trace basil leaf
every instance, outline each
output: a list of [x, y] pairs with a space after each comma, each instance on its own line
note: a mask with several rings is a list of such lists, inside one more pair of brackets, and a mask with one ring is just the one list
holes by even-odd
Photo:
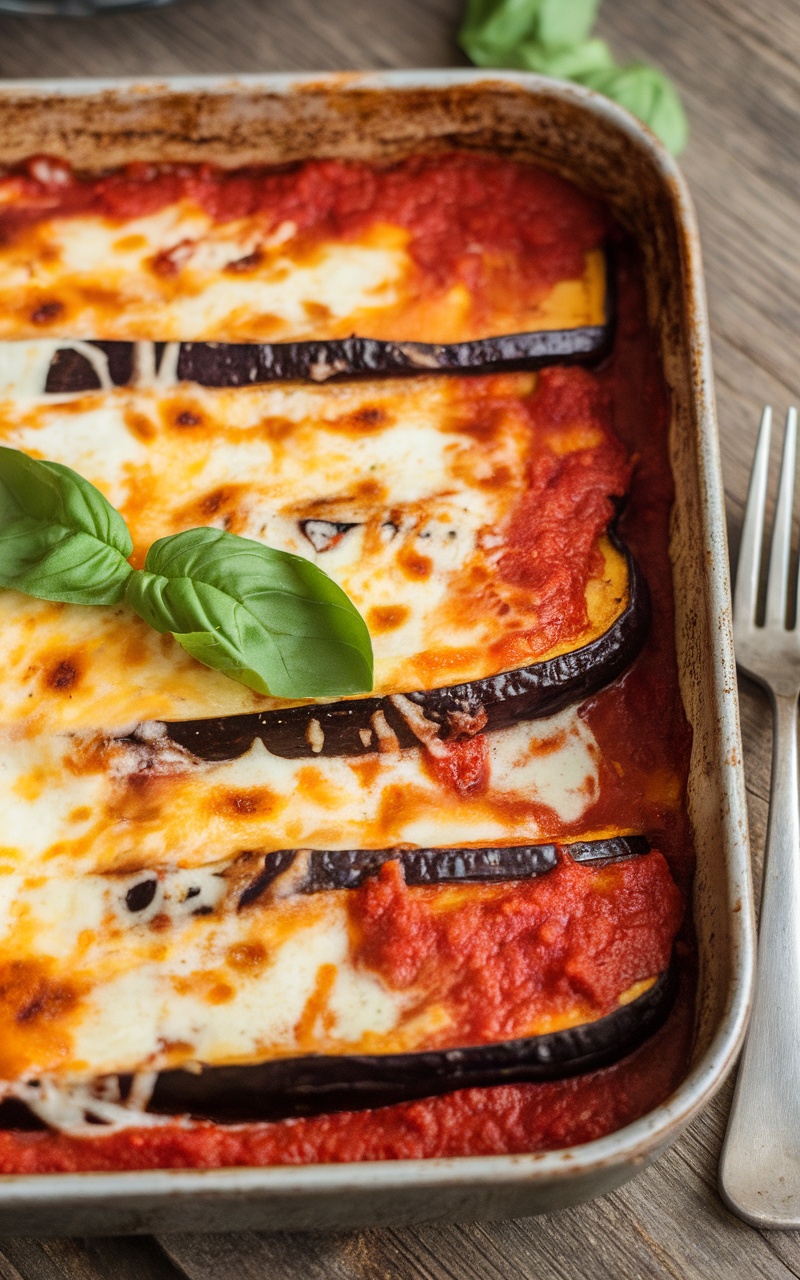
[[468, 0], [458, 41], [476, 66], [523, 69], [579, 82], [615, 100], [643, 121], [676, 156], [684, 149], [688, 136], [688, 124], [678, 95], [668, 78], [654, 68], [636, 63], [623, 66], [616, 64], [605, 41], [589, 38], [601, 0]]
[[658, 69], [642, 64], [633, 63], [626, 66], [589, 72], [581, 77], [581, 82], [618, 102], [645, 123], [660, 139], [672, 154], [677, 155], [683, 150], [688, 139], [688, 123], [679, 97], [671, 83]]
[[542, 74], [564, 79], [583, 80], [589, 73], [616, 68], [613, 58], [606, 42], [599, 39], [591, 39], [569, 47], [550, 48], [536, 43], [526, 43], [521, 46], [520, 51], [526, 69]]
[[542, 44], [555, 47], [578, 44], [587, 40], [598, 14], [600, 0], [540, 0], [538, 11], [538, 26], [537, 35]]
[[536, 15], [531, 11], [538, 8], [538, 0], [468, 0], [465, 18], [458, 35], [460, 45], [475, 64], [480, 66], [520, 68], [524, 66], [519, 52], [522, 42], [535, 36], [534, 24]]
[[533, 69], [520, 47], [524, 43], [535, 46], [540, 53], [550, 48], [562, 49], [587, 40], [596, 16], [600, 0], [469, 0], [459, 38], [462, 47], [475, 64], [486, 66], [506, 66]]
[[125, 583], [132, 571], [127, 559], [134, 547], [123, 519], [96, 487], [65, 465], [32, 459], [18, 450], [0, 446], [0, 587], [11, 588], [41, 599], [90, 605], [116, 604], [123, 597]]
[[367, 626], [343, 590], [311, 561], [210, 527], [198, 528], [164, 538], [150, 546], [143, 570], [132, 573], [125, 588], [129, 605], [158, 632], [169, 632], [191, 656], [262, 693], [284, 698], [324, 697], [369, 692], [373, 682], [372, 650]]

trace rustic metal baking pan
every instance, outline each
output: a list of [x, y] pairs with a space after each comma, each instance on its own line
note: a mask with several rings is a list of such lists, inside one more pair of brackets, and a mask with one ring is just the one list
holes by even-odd
[[549, 165], [605, 199], [644, 248], [650, 317], [659, 330], [672, 405], [671, 460], [676, 486], [670, 545], [676, 591], [676, 633], [683, 699], [694, 733], [689, 799], [698, 856], [694, 903], [700, 962], [695, 1050], [687, 1079], [665, 1103], [621, 1131], [579, 1147], [537, 1154], [318, 1166], [13, 1176], [0, 1177], [0, 1232], [17, 1234], [106, 1233], [332, 1228], [394, 1222], [501, 1218], [556, 1209], [607, 1192], [625, 1181], [665, 1149], [720, 1086], [734, 1060], [744, 1032], [751, 990], [754, 933], [721, 479], [700, 250], [692, 205], [677, 167], [652, 136], [617, 105], [584, 89], [526, 74], [461, 71], [428, 71], [295, 77], [181, 78], [164, 81], [8, 82], [0, 88], [0, 164], [37, 152], [57, 154], [86, 169], [151, 159], [247, 164], [332, 156], [383, 160], [416, 151], [458, 146], [488, 150]]

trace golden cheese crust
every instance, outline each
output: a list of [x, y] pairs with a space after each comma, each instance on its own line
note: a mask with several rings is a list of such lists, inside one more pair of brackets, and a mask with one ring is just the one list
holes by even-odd
[[[604, 536], [616, 496], [625, 493], [628, 462], [611, 430], [607, 407], [581, 369], [473, 378], [433, 377], [335, 385], [210, 389], [187, 384], [123, 388], [64, 396], [13, 397], [0, 401], [0, 443], [69, 465], [93, 482], [121, 511], [132, 532], [136, 567], [156, 538], [199, 525], [218, 527], [312, 559], [341, 585], [364, 615], [374, 642], [377, 694], [434, 688], [489, 676], [579, 648], [607, 630], [628, 604], [626, 559]], [[143, 720], [190, 719], [264, 709], [279, 704], [195, 663], [170, 637], [155, 634], [125, 606], [104, 610], [39, 601], [8, 591], [0, 596], [0, 615], [6, 658], [0, 689], [0, 725], [50, 729], [118, 729]]]

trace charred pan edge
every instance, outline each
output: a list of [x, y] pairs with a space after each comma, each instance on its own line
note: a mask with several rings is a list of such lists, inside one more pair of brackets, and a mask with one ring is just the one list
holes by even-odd
[[[355, 336], [341, 339], [265, 344], [252, 343], [180, 342], [177, 364], [177, 380], [210, 387], [243, 387], [281, 381], [325, 382], [334, 379], [453, 372], [482, 374], [501, 371], [534, 370], [553, 364], [598, 364], [612, 351], [616, 320], [615, 276], [613, 250], [606, 244], [605, 321], [602, 325], [524, 332], [450, 344], [387, 341]], [[99, 389], [100, 382], [89, 360], [68, 345], [56, 351], [46, 378], [45, 392], [56, 394]], [[93, 341], [108, 357], [109, 374], [114, 385], [127, 385], [134, 377], [134, 346], [133, 342]], [[164, 343], [157, 343], [160, 361]]]
[[271, 753], [286, 758], [366, 755], [389, 743], [401, 747], [418, 746], [425, 737], [452, 740], [510, 726], [518, 722], [547, 717], [594, 694], [616, 678], [632, 663], [644, 644], [650, 623], [650, 599], [647, 585], [630, 551], [610, 532], [613, 542], [627, 555], [629, 602], [609, 629], [588, 645], [548, 660], [467, 683], [405, 694], [310, 704], [281, 710], [166, 723], [168, 738], [202, 760], [217, 761], [239, 758], [259, 738]]
[[553, 870], [558, 863], [558, 848], [563, 849], [575, 862], [603, 864], [645, 855], [650, 851], [650, 843], [645, 836], [633, 835], [570, 843], [561, 841], [540, 845], [408, 849], [404, 848], [333, 850], [304, 849], [278, 850], [265, 854], [262, 869], [241, 894], [236, 908], [240, 911], [258, 900], [275, 880], [294, 865], [299, 855], [305, 859], [304, 875], [293, 886], [295, 892], [307, 894], [336, 890], [356, 889], [377, 873], [386, 862], [399, 861], [407, 885], [414, 887], [450, 883], [478, 882], [485, 883], [538, 878]]
[[391, 1055], [310, 1056], [243, 1066], [205, 1067], [199, 1073], [173, 1069], [159, 1074], [149, 1106], [150, 1111], [229, 1123], [271, 1120], [318, 1113], [372, 1108], [467, 1088], [550, 1081], [600, 1069], [633, 1051], [663, 1024], [671, 1008], [677, 990], [677, 969], [674, 961], [647, 992], [597, 1021], [535, 1037], [454, 1049]]

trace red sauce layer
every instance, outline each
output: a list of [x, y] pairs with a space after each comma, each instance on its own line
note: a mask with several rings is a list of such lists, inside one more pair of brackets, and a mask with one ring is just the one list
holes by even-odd
[[254, 216], [263, 218], [266, 233], [289, 221], [313, 239], [355, 239], [372, 224], [386, 222], [409, 230], [414, 259], [426, 273], [444, 282], [458, 276], [469, 286], [481, 260], [469, 247], [477, 242], [484, 250], [517, 259], [523, 273], [548, 285], [582, 275], [585, 253], [599, 246], [609, 223], [602, 207], [559, 176], [495, 157], [452, 153], [436, 157], [416, 156], [384, 169], [358, 161], [318, 160], [281, 169], [260, 167], [225, 170], [215, 166], [134, 163], [100, 177], [77, 175], [65, 161], [45, 156], [31, 157], [15, 170], [0, 172], [0, 238], [11, 236], [18, 226], [45, 218], [92, 214], [122, 221], [153, 213], [188, 198], [218, 223]]
[[[501, 582], [511, 584], [536, 600], [537, 626], [528, 635], [544, 649], [580, 632], [588, 623], [584, 584], [603, 570], [597, 540], [614, 518], [614, 501], [622, 498], [628, 487], [631, 468], [625, 449], [612, 432], [613, 399], [607, 387], [598, 383], [597, 377], [582, 369], [553, 368], [541, 371], [530, 406], [532, 449], [527, 488], [504, 533], [504, 549], [497, 562], [497, 575]], [[584, 436], [583, 447], [558, 452], [558, 436], [572, 433]], [[525, 632], [519, 636], [519, 659], [524, 659]], [[518, 664], [515, 654], [505, 654], [508, 668]]]
[[533, 1018], [556, 1018], [578, 1010], [585, 1020], [602, 1017], [616, 1008], [620, 996], [636, 983], [657, 976], [668, 967], [674, 938], [682, 917], [683, 903], [662, 855], [655, 850], [648, 855], [603, 867], [580, 865], [562, 853], [558, 867], [540, 879], [493, 886], [473, 886], [456, 894], [438, 889], [408, 889], [399, 862], [390, 862], [352, 898], [351, 927], [356, 937], [355, 956], [394, 989], [436, 989], [452, 1023], [434, 1042], [438, 1048], [515, 1039], [530, 1034]]

